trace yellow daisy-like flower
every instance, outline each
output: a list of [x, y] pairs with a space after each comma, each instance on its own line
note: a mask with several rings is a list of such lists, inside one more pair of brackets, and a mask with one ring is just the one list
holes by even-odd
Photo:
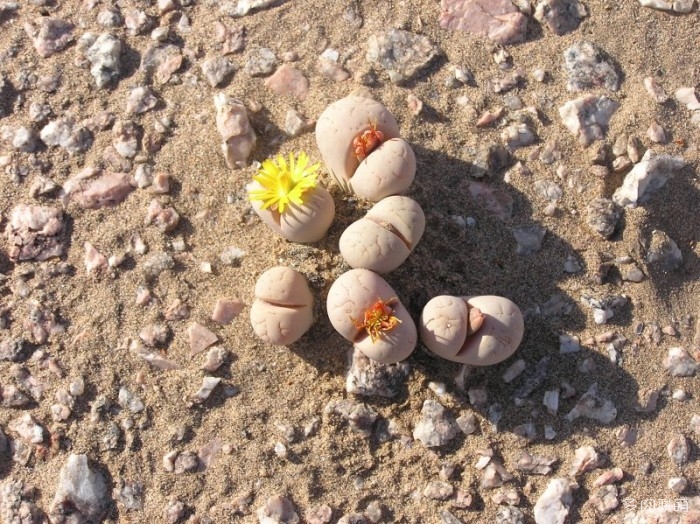
[[249, 200], [254, 201], [263, 201], [262, 209], [276, 209], [280, 214], [284, 213], [286, 207], [293, 203], [299, 205], [304, 203], [302, 196], [305, 192], [317, 186], [317, 173], [320, 163], [309, 166], [309, 156], [302, 151], [296, 155], [290, 152], [288, 162], [281, 153], [274, 159], [268, 159], [263, 162], [261, 168], [253, 178], [263, 189], [249, 189]]

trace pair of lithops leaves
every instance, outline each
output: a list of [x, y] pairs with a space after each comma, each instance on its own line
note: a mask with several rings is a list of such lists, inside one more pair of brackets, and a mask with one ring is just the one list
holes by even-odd
[[418, 203], [408, 197], [398, 196], [408, 190], [415, 177], [416, 159], [412, 149], [407, 141], [399, 137], [399, 128], [395, 118], [384, 105], [373, 99], [351, 95], [328, 106], [320, 116], [316, 125], [316, 137], [319, 150], [330, 173], [343, 189], [367, 200], [377, 202], [363, 218], [350, 225], [340, 237], [339, 248], [342, 256], [351, 268], [365, 268], [381, 274], [391, 272], [404, 262], [421, 238], [425, 228], [425, 216]]
[[359, 350], [373, 360], [387, 364], [399, 362], [408, 357], [416, 347], [419, 330], [421, 339], [427, 348], [438, 356], [453, 361], [476, 366], [492, 365], [505, 360], [513, 354], [521, 342], [524, 329], [523, 317], [518, 307], [507, 298], [495, 296], [459, 297], [444, 295], [436, 297], [427, 303], [422, 312], [417, 329], [410, 315], [388, 283], [376, 273], [363, 269], [353, 269], [340, 276], [330, 288], [327, 300], [327, 308], [329, 319], [336, 330]]

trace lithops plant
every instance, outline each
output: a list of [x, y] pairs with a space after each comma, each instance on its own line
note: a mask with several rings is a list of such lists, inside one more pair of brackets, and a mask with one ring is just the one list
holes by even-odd
[[[397, 173], [401, 173], [402, 184], [406, 187], [396, 189], [396, 193], [404, 191], [412, 182], [415, 171], [415, 158], [407, 143], [403, 140], [391, 141], [399, 138], [399, 127], [394, 117], [388, 109], [378, 101], [360, 96], [350, 95], [331, 104], [320, 115], [316, 125], [316, 138], [320, 153], [331, 174], [344, 190], [350, 192], [355, 190], [355, 182], [353, 178], [361, 161], [369, 160], [372, 155], [382, 149], [381, 157], [391, 165], [385, 170], [378, 170], [374, 160], [364, 169], [366, 173], [362, 178], [379, 175], [387, 181], [376, 182], [364, 180], [359, 183], [364, 198], [377, 201], [386, 196], [386, 187], [396, 184]], [[394, 166], [402, 157], [408, 166], [402, 170], [397, 170]], [[379, 187], [379, 193], [367, 196], [375, 182]], [[387, 142], [392, 142], [389, 146], [382, 148]], [[412, 174], [410, 169], [411, 159], [413, 166]]]
[[504, 297], [488, 296], [460, 297], [444, 295], [431, 299], [423, 309], [419, 323], [421, 340], [434, 354], [448, 360], [476, 366], [484, 366], [498, 363], [508, 358], [516, 351], [523, 337], [524, 327], [523, 317], [517, 305]]
[[268, 226], [282, 236], [294, 242], [311, 243], [319, 241], [326, 235], [335, 215], [335, 205], [332, 197], [326, 189], [318, 185], [317, 174], [320, 164], [309, 165], [309, 157], [303, 152], [299, 152], [297, 156], [290, 152], [288, 160], [279, 154], [275, 159], [268, 159], [263, 162], [260, 171], [253, 177], [253, 181], [247, 186], [248, 193], [253, 209]]
[[216, 122], [217, 128], [223, 140], [222, 148], [225, 159], [229, 168], [240, 168], [246, 166], [249, 157], [256, 144], [256, 135], [249, 121], [247, 111], [244, 104], [239, 100], [230, 97], [223, 93], [219, 93], [213, 98], [216, 110]]
[[288, 345], [294, 343], [305, 334], [312, 324], [313, 320], [313, 296], [303, 275], [288, 267], [278, 266], [267, 270], [258, 279], [255, 286], [255, 299], [250, 310], [250, 318], [252, 326], [257, 336], [261, 338], [264, 342], [276, 345]]
[[399, 267], [408, 257], [422, 237], [425, 227], [425, 216], [419, 204], [410, 198], [402, 196], [390, 196], [375, 204], [363, 218], [350, 225], [342, 234], [339, 241], [340, 252], [350, 267], [368, 269], [380, 274], [385, 274]]
[[417, 343], [417, 332], [414, 322], [390, 285], [377, 274], [365, 269], [353, 269], [340, 276], [330, 288], [327, 299], [327, 312], [332, 325], [343, 337], [354, 343], [356, 348], [373, 360], [387, 364], [402, 361], [410, 355]]
[[416, 157], [408, 142], [401, 138], [393, 138], [383, 142], [366, 157], [360, 163], [350, 181], [351, 190], [359, 197], [375, 202], [391, 195], [395, 195], [405, 192], [410, 186], [415, 178], [416, 168]]

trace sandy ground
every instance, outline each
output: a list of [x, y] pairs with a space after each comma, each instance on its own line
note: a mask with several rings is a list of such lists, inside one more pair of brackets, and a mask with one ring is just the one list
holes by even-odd
[[[173, 178], [169, 194], [157, 198], [181, 214], [180, 226], [168, 235], [142, 223], [153, 193], [137, 189], [119, 206], [88, 211], [69, 205], [70, 246], [64, 260], [74, 268], [70, 274], [48, 277], [45, 269], [58, 261], [13, 263], [1, 252], [2, 271], [7, 277], [0, 303], [11, 310], [5, 335], [31, 337], [21, 325], [33, 300], [55, 312], [67, 329], [36, 348], [57, 359], [66, 374], [61, 379], [32, 360], [22, 364], [48, 388], [41, 400], [23, 409], [0, 408], [0, 429], [26, 411], [48, 430], [61, 434], [60, 449], [23, 467], [4, 456], [0, 476], [23, 480], [38, 488], [37, 504], [47, 510], [53, 497], [59, 471], [69, 453], [86, 453], [114, 487], [121, 478], [144, 483], [143, 511], [130, 511], [113, 501], [106, 522], [163, 522], [166, 503], [174, 497], [187, 504], [187, 515], [210, 516], [214, 522], [257, 522], [254, 511], [275, 493], [289, 497], [300, 515], [323, 503], [333, 508], [333, 521], [378, 500], [386, 522], [438, 522], [444, 508], [465, 522], [493, 522], [499, 507], [479, 485], [482, 473], [474, 468], [478, 450], [491, 446], [516, 478], [508, 485], [521, 493], [520, 509], [532, 520], [532, 507], [552, 476], [567, 476], [577, 447], [590, 444], [625, 472], [620, 501], [677, 497], [666, 488], [668, 478], [682, 473], [690, 482], [683, 496], [698, 495], [698, 435], [690, 431], [690, 416], [700, 412], [698, 378], [672, 378], [661, 365], [670, 346], [690, 348], [699, 306], [698, 130], [690, 124], [690, 112], [673, 100], [662, 106], [651, 101], [642, 78], [654, 75], [668, 92], [700, 82], [698, 13], [673, 15], [640, 7], [637, 2], [586, 1], [590, 14], [573, 33], [557, 37], [531, 19], [527, 42], [506, 48], [528, 79], [514, 92], [543, 115], [536, 127], [539, 145], [556, 138], [563, 158], [551, 166], [527, 159], [535, 145], [514, 152], [533, 173], [503, 182], [505, 168], [489, 173], [484, 181], [514, 198], [513, 218], [502, 221], [469, 195], [471, 151], [487, 143], [500, 143], [498, 126], [478, 130], [474, 125], [477, 114], [503, 104], [487, 83], [501, 74], [488, 39], [440, 28], [437, 1], [357, 2], [363, 25], [356, 29], [343, 20], [347, 2], [293, 0], [234, 20], [221, 16], [214, 2], [200, 1], [159, 19], [173, 28], [173, 42], [192, 51], [173, 82], [153, 88], [162, 103], [134, 120], [150, 130], [156, 117], [169, 115], [175, 123], [163, 147], [147, 161]], [[427, 213], [426, 235], [405, 264], [386, 277], [415, 318], [429, 298], [439, 294], [499, 294], [510, 298], [527, 313], [525, 338], [515, 358], [477, 372], [468, 384], [488, 391], [488, 405], [476, 409], [453, 383], [460, 366], [431, 357], [421, 345], [410, 358], [411, 374], [397, 399], [358, 398], [411, 432], [425, 399], [436, 398], [456, 415], [475, 412], [479, 430], [436, 451], [397, 439], [384, 442], [352, 432], [339, 417], [323, 413], [330, 400], [344, 398], [348, 343], [333, 331], [322, 307], [330, 284], [347, 269], [336, 247], [342, 230], [368, 208], [349, 199], [324, 175], [336, 201], [337, 217], [326, 239], [312, 246], [293, 244], [276, 237], [251, 211], [244, 189], [254, 170], [226, 168], [214, 122], [213, 94], [221, 91], [246, 101], [259, 142], [250, 160], [301, 149], [320, 160], [312, 131], [290, 139], [283, 134], [285, 114], [291, 107], [315, 119], [327, 105], [361, 86], [354, 78], [337, 84], [317, 74], [316, 59], [328, 46], [340, 51], [351, 74], [369, 69], [364, 57], [368, 37], [393, 26], [425, 35], [441, 49], [443, 55], [407, 86], [392, 85], [382, 70], [370, 92], [393, 112], [417, 156], [418, 172], [410, 193]], [[593, 235], [584, 222], [586, 205], [593, 197], [612, 195], [623, 175], [599, 179], [588, 172], [592, 155], [562, 126], [556, 108], [577, 95], [566, 92], [562, 52], [581, 38], [593, 41], [608, 52], [625, 75], [619, 92], [607, 94], [622, 104], [610, 123], [607, 144], [623, 133], [639, 136], [647, 147], [646, 129], [653, 120], [670, 132], [671, 142], [653, 149], [682, 156], [689, 164], [645, 206], [627, 211], [617, 233], [607, 241]], [[37, 55], [23, 29], [23, 22], [45, 14], [74, 21], [78, 37], [85, 31], [104, 32], [95, 19], [107, 2], [87, 11], [79, 0], [68, 0], [44, 7], [22, 5], [17, 14], [0, 20], [0, 68], [11, 81], [24, 70], [42, 76], [60, 73], [60, 86], [54, 94], [28, 88], [0, 126], [30, 125], [27, 113], [31, 101], [47, 100], [57, 115], [70, 110], [81, 120], [107, 108], [122, 117], [128, 90], [143, 83], [138, 58], [150, 42], [148, 36], [130, 36], [123, 27], [108, 29], [129, 45], [119, 83], [98, 91], [88, 70], [73, 63], [81, 54], [75, 45], [44, 60]], [[230, 326], [220, 326], [209, 320], [215, 301], [234, 296], [251, 305], [256, 277], [274, 265], [289, 265], [307, 275], [316, 298], [315, 323], [304, 338], [289, 348], [268, 346], [257, 340], [247, 320], [248, 306]], [[267, 91], [262, 82], [239, 70], [225, 86], [211, 88], [202, 78], [197, 62], [220, 51], [213, 35], [215, 21], [246, 27], [246, 48], [232, 59], [241, 65], [258, 46], [298, 54], [297, 66], [311, 81], [305, 101]], [[105, 256], [127, 252], [132, 234], [138, 231], [151, 252], [172, 252], [177, 266], [149, 286], [154, 299], [146, 308], [135, 305], [136, 289], [145, 283], [139, 268], [146, 256], [130, 254], [118, 269], [97, 276], [85, 274], [83, 244], [91, 241]], [[212, 329], [234, 356], [214, 374], [224, 380], [204, 405], [192, 407], [188, 400], [201, 384], [203, 355], [190, 358], [186, 328], [194, 320]], [[159, 371], [131, 354], [123, 341], [151, 323], [167, 323], [173, 334], [165, 353], [183, 369]], [[83, 167], [98, 164], [113, 135], [104, 130], [86, 153], [70, 156], [56, 147], [35, 153], [48, 166], [45, 174], [60, 185]], [[517, 356], [531, 367], [545, 355], [553, 357], [547, 381], [520, 407], [512, 401], [517, 382], [505, 384], [500, 376]], [[163, 470], [162, 457], [171, 450], [196, 451], [214, 438], [231, 446], [230, 454], [221, 453], [205, 472], [177, 475]], [[680, 246], [685, 263], [672, 274], [657, 274], [644, 267], [644, 245], [655, 228], [665, 231]], [[585, 419], [569, 423], [563, 417], [594, 381], [619, 410], [609, 426]], [[470, 510], [418, 495], [447, 462], [457, 466], [450, 483], [475, 495]], [[641, 283], [623, 282], [615, 268], [602, 285], [590, 281], [597, 253], [632, 257], [648, 276]], [[604, 344], [584, 345], [578, 354], [559, 355], [559, 334], [566, 333], [585, 340], [609, 331], [627, 337], [621, 365], [611, 364]], [[77, 376], [85, 377], [86, 389], [66, 422], [52, 422], [50, 410], [56, 391]], [[630, 302], [607, 325], [597, 326], [579, 296], [587, 293], [597, 297], [625, 294]], [[569, 522], [613, 522], [624, 514], [620, 510], [603, 518], [586, 502], [596, 473], [581, 475]], [[538, 223], [548, 230], [541, 250], [530, 257], [516, 255], [513, 227]], [[0, 185], [0, 209], [5, 220], [16, 203], [38, 203], [27, 194], [37, 168], [19, 184], [5, 178]], [[547, 477], [517, 473], [513, 463], [520, 450], [559, 457], [553, 473]], [[693, 440], [690, 463], [678, 469], [667, 456], [666, 443], [679, 433]], [[541, 405], [543, 391], [557, 388], [566, 379], [577, 391], [553, 416]], [[552, 180], [565, 190], [556, 215], [545, 216], [546, 201], [533, 188], [537, 180]], [[125, 385], [143, 400], [146, 410], [133, 416], [118, 408], [117, 393]], [[474, 73], [476, 86], [445, 87], [453, 65], [464, 65]], [[635, 412], [639, 390], [661, 390], [658, 408], [648, 415]], [[545, 317], [535, 310], [556, 294], [572, 307], [569, 315]], [[102, 440], [111, 420], [122, 426], [131, 418], [134, 427], [122, 432], [117, 449], [107, 451]], [[296, 427], [299, 438], [287, 445], [289, 457], [281, 460], [272, 449], [283, 437], [279, 424]], [[189, 320], [164, 322], [163, 310], [177, 298], [190, 306]], [[249, 514], [236, 517], [226, 506], [237, 494], [252, 493]], [[225, 266], [218, 257], [230, 245], [246, 251], [239, 265]], [[616, 434], [625, 425], [640, 431], [636, 445], [623, 448]], [[535, 422], [538, 437], [530, 444], [512, 432], [515, 426]], [[654, 344], [648, 337], [653, 322], [678, 331]], [[586, 264], [582, 273], [567, 275], [561, 268], [570, 254]], [[151, 2], [116, 1], [123, 12], [138, 7], [159, 18]], [[92, 419], [91, 406], [101, 394], [111, 401], [113, 408]], [[498, 402], [504, 411], [497, 432], [488, 422], [487, 409]], [[424, 102], [423, 113], [413, 116], [406, 101], [410, 93]], [[180, 35], [175, 28], [182, 11], [191, 19], [191, 32]], [[0, 362], [0, 384], [13, 384], [10, 362]], [[439, 397], [427, 387], [430, 381], [447, 384], [447, 394]], [[464, 229], [449, 216], [474, 217], [476, 226]], [[583, 374], [577, 366], [589, 357], [596, 370]], [[536, 67], [548, 71], [543, 84], [531, 78]], [[679, 403], [669, 395], [683, 388], [690, 399]], [[307, 437], [300, 435], [316, 416], [318, 429]], [[543, 438], [544, 424], [558, 432], [551, 442]], [[40, 198], [41, 204], [60, 207], [55, 195]], [[13, 152], [9, 142], [0, 142], [0, 156]], [[181, 237], [186, 251], [175, 252], [171, 244]], [[564, 181], [555, 172], [560, 164], [569, 171]], [[646, 325], [641, 337], [634, 332], [639, 321]], [[208, 260], [212, 273], [199, 269]], [[228, 385], [240, 392], [227, 397]]]

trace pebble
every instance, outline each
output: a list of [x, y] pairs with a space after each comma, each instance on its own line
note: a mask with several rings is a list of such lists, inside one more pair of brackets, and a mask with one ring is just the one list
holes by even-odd
[[598, 396], [597, 384], [593, 384], [589, 388], [582, 396], [574, 408], [565, 417], [567, 421], [571, 422], [580, 417], [584, 417], [596, 420], [605, 424], [612, 422], [617, 417], [617, 409], [611, 400]]
[[382, 364], [367, 357], [354, 346], [350, 351], [350, 367], [346, 379], [346, 391], [352, 394], [366, 396], [376, 396], [388, 398], [396, 397], [406, 386], [406, 380], [410, 372], [410, 365], [406, 362], [401, 362], [394, 364]]
[[143, 510], [143, 505], [144, 487], [142, 483], [137, 481], [132, 481], [121, 478], [119, 480], [118, 487], [114, 488], [113, 495], [127, 510]]
[[232, 62], [226, 57], [212, 57], [201, 63], [201, 70], [211, 87], [218, 87], [233, 73], [237, 70], [237, 65]]
[[539, 455], [532, 455], [525, 450], [522, 450], [516, 460], [515, 468], [528, 474], [547, 475], [553, 470], [552, 466], [559, 460], [555, 457], [550, 457]]
[[218, 341], [218, 336], [205, 327], [198, 323], [194, 322], [188, 326], [187, 331], [190, 349], [190, 355], [193, 356], [206, 350], [210, 346]]
[[214, 372], [220, 368], [228, 358], [229, 354], [228, 350], [222, 347], [212, 347], [207, 353], [206, 360], [204, 364], [199, 368], [209, 372]]
[[459, 427], [451, 414], [444, 407], [434, 400], [428, 399], [424, 401], [421, 411], [421, 417], [414, 429], [413, 434], [414, 439], [421, 441], [427, 447], [439, 447], [444, 445], [451, 441], [458, 433]]
[[168, 326], [164, 324], [149, 324], [140, 330], [139, 337], [146, 345], [153, 347], [166, 345], [170, 335], [170, 330]]
[[526, 368], [526, 362], [522, 359], [518, 359], [509, 366], [502, 376], [504, 382], [509, 383], [519, 376]]
[[683, 14], [691, 12], [695, 3], [694, 0], [638, 0], [642, 6], [660, 10], [669, 11]]
[[511, 44], [524, 41], [527, 33], [527, 17], [523, 14], [508, 0], [443, 0], [441, 6], [440, 27], [444, 29], [465, 31], [481, 36], [485, 36], [499, 44]]
[[17, 434], [21, 438], [28, 443], [39, 444], [43, 442], [44, 438], [44, 430], [32, 417], [29, 413], [26, 413], [22, 416], [12, 420], [8, 423], [7, 428], [10, 431]]
[[145, 33], [153, 24], [153, 19], [141, 10], [128, 10], [124, 18], [124, 23], [130, 35], [135, 36]]
[[536, 225], [531, 225], [527, 226], [520, 226], [513, 229], [512, 231], [516, 241], [516, 254], [526, 256], [532, 255], [540, 250], [547, 230], [543, 227]]
[[572, 492], [578, 488], [578, 484], [571, 480], [563, 478], [557, 478], [551, 480], [542, 494], [537, 500], [534, 507], [534, 515], [536, 524], [564, 524], [569, 513], [573, 500]]
[[140, 69], [145, 72], [149, 83], [152, 78], [156, 84], [165, 84], [171, 79], [173, 74], [182, 66], [183, 58], [180, 50], [176, 45], [168, 44], [154, 43], [148, 47], [141, 57]]
[[201, 403], [208, 399], [211, 394], [216, 387], [222, 379], [218, 377], [204, 376], [201, 387], [196, 392], [193, 397], [194, 402]]
[[573, 31], [577, 29], [582, 19], [588, 15], [587, 9], [582, 3], [577, 0], [540, 0], [535, 9], [534, 18], [541, 23], [546, 25], [553, 33], [560, 36]]
[[365, 438], [370, 438], [373, 426], [379, 415], [373, 408], [363, 403], [357, 403], [351, 400], [344, 400], [333, 400], [329, 402], [324, 410], [325, 413], [335, 413], [348, 422], [350, 428]]
[[55, 495], [48, 513], [50, 520], [60, 522], [67, 518], [71, 521], [80, 522], [100, 522], [111, 501], [105, 479], [100, 471], [92, 469], [88, 466], [88, 456], [71, 454], [60, 471]]
[[222, 148], [226, 162], [229, 168], [238, 168], [246, 166], [250, 155], [257, 141], [257, 137], [250, 123], [245, 105], [240, 100], [232, 98], [223, 93], [219, 93], [213, 98], [216, 110], [216, 126], [223, 141]]
[[505, 145], [510, 151], [530, 145], [536, 141], [537, 137], [527, 124], [523, 123], [518, 124], [513, 124], [504, 129], [501, 133], [501, 138]]
[[686, 164], [682, 158], [664, 154], [658, 154], [649, 149], [640, 160], [626, 176], [622, 184], [614, 193], [613, 200], [621, 206], [634, 207], [649, 200], [652, 195], [666, 184], [667, 180], [677, 171], [683, 168]]
[[86, 55], [92, 66], [90, 71], [95, 81], [98, 88], [102, 88], [114, 82], [118, 79], [121, 72], [121, 62], [122, 42], [116, 37], [108, 33], [102, 33], [89, 48]]
[[259, 524], [278, 524], [282, 523], [289, 524], [298, 524], [300, 520], [290, 500], [280, 495], [276, 495], [268, 498], [264, 505], [259, 508], [256, 512]]
[[611, 200], [606, 198], [597, 198], [590, 201], [587, 207], [587, 224], [592, 231], [597, 234], [606, 239], [610, 237], [615, 231], [622, 215], [622, 212], [619, 206]]
[[40, 130], [40, 139], [47, 145], [51, 147], [59, 146], [71, 155], [86, 151], [93, 144], [93, 138], [92, 134], [87, 128], [80, 124], [75, 123], [72, 115], [68, 114], [65, 116], [51, 121]]
[[439, 55], [440, 51], [427, 37], [404, 30], [393, 28], [384, 33], [371, 36], [367, 43], [366, 60], [379, 66], [386, 70], [392, 83], [399, 84], [416, 77], [420, 71], [426, 68]]
[[450, 483], [441, 481], [432, 481], [426, 485], [423, 491], [423, 496], [430, 499], [437, 500], [446, 500], [452, 496], [454, 492], [454, 487]]
[[263, 47], [251, 52], [246, 61], [244, 68], [245, 73], [253, 77], [266, 76], [270, 75], [275, 69], [277, 62], [277, 58], [273, 50]]
[[195, 453], [191, 451], [185, 451], [185, 452], [177, 454], [172, 466], [172, 472], [177, 475], [194, 472], [198, 470], [200, 464], [199, 459]]
[[618, 498], [619, 494], [619, 490], [617, 486], [613, 485], [607, 485], [595, 489], [588, 498], [589, 503], [601, 514], [607, 514], [613, 511], [619, 506], [619, 502]]
[[7, 253], [11, 260], [16, 261], [36, 260], [42, 261], [63, 255], [67, 246], [63, 235], [65, 226], [63, 212], [59, 209], [49, 207], [19, 204], [12, 209], [5, 230], [5, 235], [8, 242]]
[[644, 280], [645, 276], [641, 269], [634, 264], [632, 264], [621, 271], [621, 277], [623, 281], [635, 282], [636, 283], [640, 282]]
[[664, 232], [659, 230], [653, 230], [651, 236], [645, 256], [645, 261], [648, 266], [653, 269], [658, 269], [665, 273], [678, 270], [683, 265], [683, 258], [682, 253], [675, 241]]
[[94, 272], [99, 272], [107, 268], [107, 258], [96, 249], [93, 244], [89, 242], [85, 242], [84, 245], [85, 254], [84, 258], [84, 262], [86, 269], [86, 273], [90, 274]]
[[301, 101], [305, 100], [309, 90], [309, 84], [308, 80], [300, 70], [288, 64], [284, 64], [276, 70], [274, 74], [267, 78], [264, 83], [272, 92], [278, 95], [291, 95]]
[[587, 41], [578, 41], [564, 51], [565, 66], [568, 76], [567, 90], [573, 92], [586, 91], [601, 86], [613, 91], [619, 90], [620, 79], [615, 66], [604, 51], [594, 44]]
[[620, 107], [619, 103], [607, 97], [588, 94], [581, 98], [569, 101], [559, 108], [559, 113], [563, 123], [568, 130], [577, 137], [583, 146], [587, 146], [595, 140], [601, 140], [605, 138], [605, 134], [610, 120], [615, 111]]
[[690, 447], [687, 439], [682, 435], [677, 435], [671, 439], [667, 446], [667, 452], [672, 461], [679, 467], [684, 466], [688, 461], [690, 454]]
[[526, 517], [520, 509], [511, 506], [507, 506], [499, 509], [495, 519], [495, 524], [526, 524]]
[[143, 273], [147, 280], [151, 280], [156, 278], [163, 272], [167, 270], [172, 270], [175, 266], [175, 261], [170, 254], [162, 252], [160, 253], [155, 253], [143, 262], [142, 267]]
[[305, 519], [308, 524], [327, 524], [331, 522], [332, 514], [332, 508], [327, 505], [322, 505], [311, 509], [307, 511], [305, 515]]
[[155, 225], [161, 232], [166, 233], [173, 231], [179, 223], [180, 217], [173, 207], [163, 208], [157, 200], [153, 199], [149, 204], [144, 222], [145, 225]]
[[471, 182], [469, 185], [469, 191], [472, 198], [481, 202], [487, 210], [493, 213], [499, 218], [503, 220], [507, 220], [511, 218], [513, 211], [513, 198], [505, 191], [498, 190], [482, 182]]
[[72, 32], [75, 26], [70, 22], [55, 18], [45, 17], [39, 17], [33, 21], [25, 23], [24, 26], [25, 31], [31, 39], [36, 51], [42, 58], [46, 58], [66, 48], [73, 39]]
[[685, 477], [670, 477], [667, 484], [668, 489], [669, 489], [675, 493], [680, 494], [687, 488], [688, 482]]
[[132, 114], [141, 114], [154, 108], [157, 103], [157, 99], [148, 86], [138, 86], [130, 90], [126, 106], [126, 112]]
[[456, 423], [461, 431], [466, 435], [469, 435], [475, 433], [477, 429], [477, 423], [475, 415], [472, 413], [468, 413], [461, 415], [456, 419]]
[[337, 58], [332, 59], [323, 55], [318, 57], [316, 65], [316, 71], [324, 77], [335, 82], [341, 82], [350, 78], [350, 73], [344, 69], [341, 65], [337, 63]]
[[654, 77], [645, 77], [643, 81], [645, 87], [650, 96], [655, 102], [659, 104], [663, 104], [669, 100], [669, 97], [663, 88], [659, 83]]
[[296, 137], [313, 128], [315, 121], [308, 119], [301, 113], [293, 109], [289, 109], [286, 115], [284, 129], [286, 134], [291, 137]]
[[221, 298], [215, 303], [211, 319], [216, 322], [222, 325], [228, 325], [240, 314], [245, 306], [243, 302], [236, 298]]
[[505, 469], [505, 468], [500, 461], [492, 459], [484, 470], [480, 485], [481, 489], [494, 489], [502, 486], [505, 482], [509, 482], [515, 478]]
[[84, 209], [98, 209], [104, 207], [110, 207], [120, 204], [134, 190], [134, 180], [126, 173], [106, 173], [94, 178], [101, 171], [88, 168], [65, 182], [61, 196], [64, 203], [70, 201], [74, 202]]

